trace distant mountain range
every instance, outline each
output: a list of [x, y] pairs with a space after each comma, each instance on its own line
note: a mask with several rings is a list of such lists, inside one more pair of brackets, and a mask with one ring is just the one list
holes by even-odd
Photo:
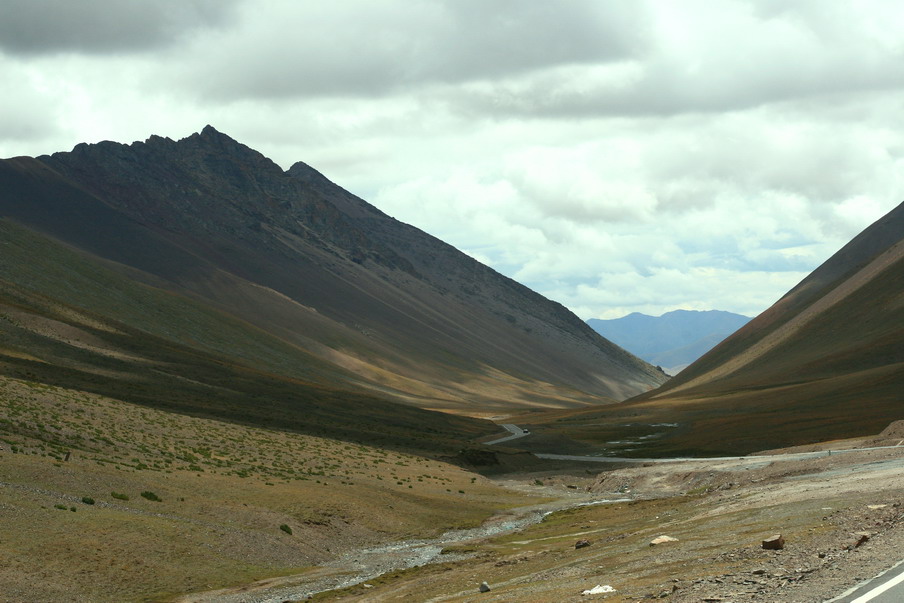
[[416, 409], [442, 410], [463, 415], [487, 415], [513, 409], [574, 407], [623, 399], [654, 389], [668, 377], [597, 334], [571, 312], [418, 229], [391, 218], [301, 162], [284, 171], [267, 158], [210, 127], [179, 141], [153, 136], [144, 142], [81, 144], [68, 153], [0, 160], [0, 318], [0, 375], [34, 379], [192, 412], [270, 423], [293, 412], [299, 429], [306, 424], [373, 435], [389, 420], [470, 435], [493, 426], [467, 422], [453, 425]]
[[611, 341], [650, 363], [662, 367], [669, 375], [675, 375], [745, 324], [751, 319], [746, 316], [718, 310], [702, 311], [675, 310], [656, 317], [636, 312], [617, 319], [590, 319], [586, 322], [596, 331]]

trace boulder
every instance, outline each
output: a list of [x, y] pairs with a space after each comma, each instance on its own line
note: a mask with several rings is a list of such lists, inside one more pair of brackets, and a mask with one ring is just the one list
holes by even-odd
[[769, 550], [783, 550], [785, 542], [783, 536], [780, 534], [776, 534], [762, 541], [762, 549]]
[[583, 539], [581, 539], [576, 542], [574, 546], [575, 549], [579, 549], [583, 548], [588, 547], [592, 544], [589, 540]]
[[662, 535], [650, 541], [650, 546], [655, 546], [667, 543], [673, 542], [677, 542], [678, 539], [666, 535]]
[[609, 585], [596, 585], [595, 587], [582, 591], [581, 595], [590, 595], [608, 593], [616, 592], [616, 589]]
[[490, 592], [491, 589], [486, 581], [485, 581], [480, 584], [479, 588], [479, 592], [485, 593], [486, 592]]

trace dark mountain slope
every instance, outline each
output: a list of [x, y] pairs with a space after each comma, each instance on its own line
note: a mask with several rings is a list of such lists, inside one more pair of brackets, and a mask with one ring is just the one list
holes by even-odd
[[373, 390], [380, 395], [422, 406], [464, 412], [481, 412], [521, 405], [570, 406], [609, 397], [620, 399], [648, 390], [665, 380], [659, 372], [596, 335], [573, 314], [428, 235], [395, 220], [338, 187], [309, 167], [297, 163], [287, 174], [263, 156], [209, 127], [179, 142], [154, 136], [144, 143], [79, 145], [70, 153], [5, 161], [0, 172], [0, 213], [121, 266], [129, 276], [215, 306], [315, 356], [344, 375], [342, 387]]
[[0, 220], [0, 376], [93, 393], [170, 411], [374, 444], [424, 453], [455, 453], [467, 440], [499, 430], [489, 422], [399, 405], [342, 385], [349, 373], [250, 325], [200, 303], [137, 282], [87, 256], [4, 220]]

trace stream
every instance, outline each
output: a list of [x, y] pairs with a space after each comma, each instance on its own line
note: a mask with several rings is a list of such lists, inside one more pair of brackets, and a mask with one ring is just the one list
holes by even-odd
[[352, 551], [301, 575], [264, 581], [237, 591], [202, 593], [186, 600], [197, 602], [214, 601], [225, 603], [281, 603], [287, 600], [300, 600], [319, 593], [364, 583], [387, 573], [432, 563], [461, 560], [470, 556], [465, 553], [441, 554], [445, 547], [464, 544], [503, 534], [513, 533], [540, 522], [550, 513], [580, 506], [621, 502], [625, 500], [592, 500], [582, 497], [581, 500], [561, 500], [546, 504], [506, 511], [492, 517], [478, 527], [448, 531], [435, 538], [406, 540]]

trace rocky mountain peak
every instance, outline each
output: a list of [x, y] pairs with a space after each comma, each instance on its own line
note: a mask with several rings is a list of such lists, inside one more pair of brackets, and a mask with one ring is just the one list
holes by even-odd
[[[599, 336], [572, 313], [424, 232], [393, 219], [302, 162], [285, 171], [263, 155], [209, 126], [179, 141], [157, 136], [127, 145], [109, 142], [85, 145], [38, 160], [54, 171], [82, 206], [93, 205], [88, 235], [81, 231], [67, 236], [109, 259], [146, 270], [179, 290], [189, 291], [279, 334], [295, 328], [307, 346], [315, 331], [346, 354], [350, 345], [365, 362], [394, 366], [402, 383], [429, 381], [437, 393], [430, 403], [456, 408], [477, 395], [467, 387], [447, 396], [445, 380], [466, 384], [489, 382], [498, 393], [484, 397], [491, 403], [507, 405], [516, 397], [531, 405], [537, 396], [531, 383], [553, 383], [558, 390], [548, 396], [551, 404], [582, 404], [596, 395], [622, 399], [660, 384], [664, 376]], [[267, 305], [275, 302], [263, 291], [278, 294], [280, 311], [268, 319]], [[493, 375], [519, 375], [513, 386]], [[238, 289], [220, 290], [224, 281], [239, 282]], [[275, 319], [283, 310], [292, 316], [287, 324]], [[403, 394], [423, 395], [418, 386]], [[245, 298], [268, 297], [254, 305]], [[316, 308], [314, 316], [298, 308]], [[298, 307], [282, 308], [287, 299]], [[32, 212], [35, 223], [45, 218]]]
[[291, 166], [287, 171], [288, 174], [299, 181], [309, 185], [321, 186], [333, 183], [320, 172], [302, 161], [298, 161]]
[[211, 138], [222, 137], [229, 138], [227, 135], [223, 134], [217, 130], [211, 125], [207, 124], [200, 132], [200, 136], [205, 137]]

